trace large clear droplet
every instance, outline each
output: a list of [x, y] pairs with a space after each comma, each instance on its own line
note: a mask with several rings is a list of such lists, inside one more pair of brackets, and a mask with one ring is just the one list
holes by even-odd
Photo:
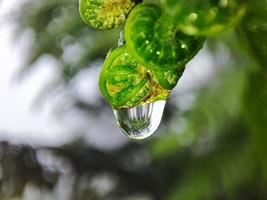
[[144, 139], [152, 135], [157, 129], [161, 121], [166, 102], [167, 101], [161, 100], [155, 102], [127, 109], [117, 109], [119, 110], [114, 109], [114, 113], [119, 127], [120, 127], [124, 134], [126, 134], [129, 138], [133, 139], [137, 139], [139, 140]]

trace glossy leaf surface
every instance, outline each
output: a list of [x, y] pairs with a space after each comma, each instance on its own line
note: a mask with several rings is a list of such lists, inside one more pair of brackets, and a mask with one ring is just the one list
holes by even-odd
[[147, 69], [136, 61], [136, 59], [129, 54], [124, 46], [111, 51], [108, 56], [104, 64], [103, 69], [100, 75], [99, 84], [100, 89], [104, 97], [111, 103], [114, 108], [127, 108], [132, 107], [136, 105], [140, 105], [144, 103], [153, 102], [157, 100], [164, 99], [168, 98], [169, 91], [162, 88], [152, 77], [152, 76]]
[[177, 30], [176, 26], [172, 22], [167, 16], [163, 14], [161, 7], [157, 4], [153, 4], [141, 3], [132, 10], [126, 22], [125, 29], [125, 37], [128, 49], [139, 62], [152, 70], [172, 70], [182, 68], [191, 59], [192, 59], [202, 46], [204, 41], [202, 37], [196, 37], [187, 35]]
[[160, 85], [164, 88], [168, 90], [172, 90], [176, 85], [179, 79], [182, 75], [184, 70], [184, 67], [180, 68], [182, 69], [169, 70], [163, 71], [154, 71], [155, 76]]

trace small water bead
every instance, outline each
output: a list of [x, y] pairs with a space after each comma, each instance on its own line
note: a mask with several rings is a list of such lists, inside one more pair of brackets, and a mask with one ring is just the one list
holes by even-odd
[[156, 131], [160, 124], [166, 103], [166, 101], [164, 100], [160, 100], [152, 103], [150, 103], [126, 109], [114, 109], [114, 114], [117, 121], [118, 126], [121, 128], [122, 132], [130, 138], [132, 139], [141, 140], [146, 138], [150, 136]]
[[120, 34], [118, 42], [118, 47], [123, 46], [125, 44], [124, 33], [125, 32], [121, 31]]

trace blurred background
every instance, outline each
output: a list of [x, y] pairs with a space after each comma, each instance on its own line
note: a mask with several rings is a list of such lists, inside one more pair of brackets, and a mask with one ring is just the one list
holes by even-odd
[[207, 200], [267, 200], [267, 36], [267, 0], [247, 0], [247, 13], [238, 26], [213, 37], [209, 37], [200, 53], [188, 64], [185, 72], [168, 101], [160, 128], [152, 137], [140, 142], [131, 141], [118, 130], [111, 108], [100, 95], [97, 84], [99, 71], [108, 50], [116, 45], [121, 27], [110, 31], [98, 31], [90, 29], [81, 19], [78, 12], [78, 1], [72, 0], [0, 0], [0, 200], [7, 200]]

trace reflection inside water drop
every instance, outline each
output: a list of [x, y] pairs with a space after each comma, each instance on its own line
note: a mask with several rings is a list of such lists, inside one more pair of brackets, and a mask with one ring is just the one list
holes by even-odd
[[114, 113], [118, 124], [124, 134], [133, 139], [144, 139], [148, 137], [154, 133], [158, 127], [161, 121], [166, 102], [165, 100], [161, 100], [155, 102], [127, 109], [117, 109], [119, 110], [114, 109]]

